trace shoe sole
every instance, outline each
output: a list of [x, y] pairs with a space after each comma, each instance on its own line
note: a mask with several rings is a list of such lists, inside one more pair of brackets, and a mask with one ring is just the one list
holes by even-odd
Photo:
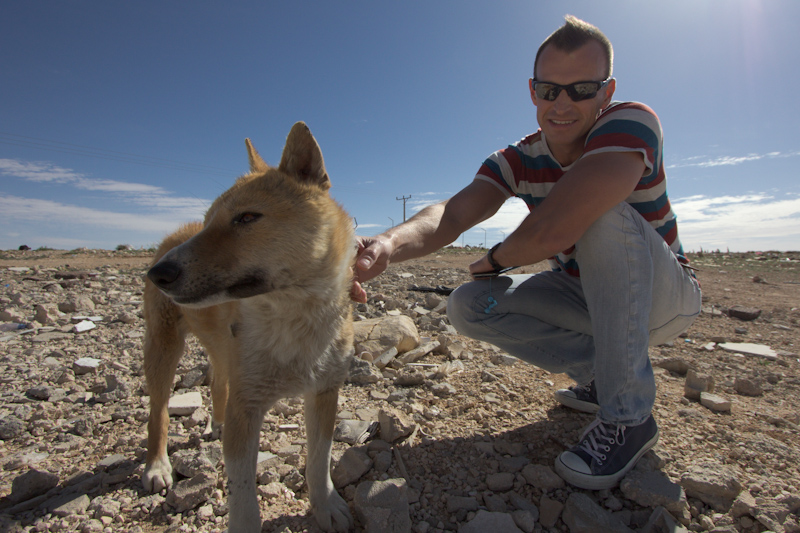
[[555, 472], [563, 479], [575, 487], [587, 490], [600, 490], [614, 488], [636, 464], [641, 457], [657, 443], [659, 436], [659, 430], [657, 429], [655, 434], [625, 466], [619, 471], [613, 474], [605, 476], [594, 476], [580, 473], [573, 470], [566, 466], [561, 460], [561, 456], [558, 457], [555, 463]]
[[594, 414], [598, 412], [600, 408], [599, 404], [583, 401], [573, 397], [561, 394], [557, 390], [554, 394], [555, 399], [563, 405], [582, 412]]

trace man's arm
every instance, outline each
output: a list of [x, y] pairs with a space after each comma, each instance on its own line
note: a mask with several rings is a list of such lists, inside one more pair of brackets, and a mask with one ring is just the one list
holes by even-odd
[[[599, 217], [630, 196], [644, 172], [645, 164], [640, 153], [626, 152], [622, 153], [602, 153], [581, 158], [553, 187], [545, 200], [525, 218], [521, 224], [493, 254], [495, 261], [503, 266], [526, 265], [537, 263], [573, 246], [585, 232]], [[486, 256], [469, 266], [472, 273], [483, 272], [493, 270]]]
[[356, 279], [363, 282], [377, 276], [392, 262], [397, 262], [419, 257], [432, 253], [456, 240], [460, 234], [495, 214], [507, 198], [498, 188], [484, 181], [476, 180], [448, 200], [425, 208], [409, 220], [374, 237], [359, 237], [359, 249], [356, 265]]

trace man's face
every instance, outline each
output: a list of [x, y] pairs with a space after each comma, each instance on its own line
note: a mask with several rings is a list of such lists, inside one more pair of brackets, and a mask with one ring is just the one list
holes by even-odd
[[[551, 151], [561, 164], [570, 164], [582, 153], [585, 137], [594, 124], [601, 110], [610, 103], [615, 87], [613, 78], [609, 84], [602, 88], [594, 98], [576, 102], [572, 101], [566, 91], [562, 90], [554, 101], [548, 101], [537, 97], [531, 84], [531, 97], [537, 109], [537, 120], [544, 133]], [[566, 85], [580, 81], [604, 81], [607, 67], [602, 47], [597, 41], [591, 41], [574, 52], [565, 52], [551, 45], [547, 46], [541, 53], [535, 75], [537, 81]]]

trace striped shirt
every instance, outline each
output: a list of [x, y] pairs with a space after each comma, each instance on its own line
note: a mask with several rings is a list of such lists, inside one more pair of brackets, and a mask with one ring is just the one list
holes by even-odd
[[[626, 202], [639, 212], [664, 239], [681, 263], [688, 264], [679, 239], [676, 217], [671, 208], [666, 189], [666, 176], [663, 163], [663, 142], [660, 122], [654, 111], [642, 103], [626, 102], [613, 102], [601, 114], [587, 136], [582, 156], [610, 152], [638, 152], [642, 154], [646, 167], [643, 175]], [[542, 129], [505, 149], [496, 152], [484, 161], [475, 179], [487, 181], [497, 187], [508, 197], [515, 196], [523, 200], [532, 211], [545, 199], [554, 184], [573, 166], [562, 167], [549, 151]], [[579, 270], [575, 257], [575, 245], [549, 259], [552, 269], [565, 271], [579, 277]]]

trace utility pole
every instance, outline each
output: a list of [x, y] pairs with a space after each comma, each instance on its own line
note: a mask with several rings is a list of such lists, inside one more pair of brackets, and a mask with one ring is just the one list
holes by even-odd
[[406, 201], [411, 198], [411, 194], [407, 197], [403, 196], [404, 197], [397, 198], [395, 199], [399, 201], [402, 200], [403, 202], [403, 220], [405, 223], [406, 219]]

